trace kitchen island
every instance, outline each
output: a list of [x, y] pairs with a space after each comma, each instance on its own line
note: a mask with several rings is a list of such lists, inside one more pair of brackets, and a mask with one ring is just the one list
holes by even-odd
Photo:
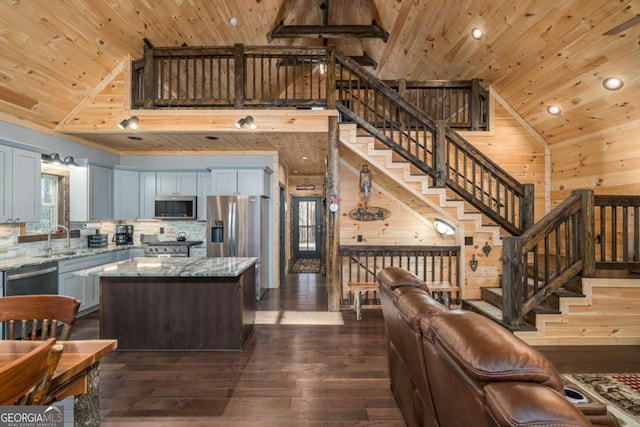
[[118, 350], [243, 350], [254, 332], [256, 304], [255, 285], [256, 276], [255, 269], [256, 258], [137, 258], [101, 266], [76, 273], [76, 275], [98, 275], [100, 279], [100, 339], [118, 339]]

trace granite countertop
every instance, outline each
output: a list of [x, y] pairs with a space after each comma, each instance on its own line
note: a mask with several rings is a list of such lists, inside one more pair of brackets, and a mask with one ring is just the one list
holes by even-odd
[[73, 276], [82, 276], [97, 275], [101, 277], [237, 277], [257, 262], [259, 258], [249, 257], [185, 258], [135, 258], [75, 272]]
[[134, 248], [141, 248], [144, 246], [128, 245], [109, 245], [109, 246], [98, 248], [89, 248], [69, 249], [55, 252], [50, 255], [41, 255], [23, 256], [11, 258], [0, 259], [0, 271], [12, 270], [13, 269], [49, 263], [75, 258], [100, 254], [106, 252], [119, 251]]

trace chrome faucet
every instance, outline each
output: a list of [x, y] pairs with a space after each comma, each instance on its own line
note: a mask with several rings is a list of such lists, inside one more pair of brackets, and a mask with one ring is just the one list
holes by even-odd
[[45, 248], [45, 252], [50, 254], [52, 250], [51, 245], [51, 235], [53, 231], [56, 231], [61, 228], [62, 229], [66, 232], [66, 239], [64, 247], [69, 248], [70, 246], [70, 235], [69, 231], [65, 226], [61, 225], [55, 225], [49, 229], [48, 234], [47, 243], [47, 247]]

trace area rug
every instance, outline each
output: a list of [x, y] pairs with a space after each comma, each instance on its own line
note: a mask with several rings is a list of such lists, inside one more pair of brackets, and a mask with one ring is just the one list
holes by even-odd
[[615, 374], [579, 374], [563, 375], [570, 382], [574, 382], [584, 387], [586, 391], [591, 393], [605, 404], [609, 410], [618, 420], [622, 426], [640, 426], [640, 374], [632, 373], [617, 373]]
[[300, 258], [296, 259], [293, 265], [290, 270], [290, 273], [320, 273], [320, 259], [310, 258]]

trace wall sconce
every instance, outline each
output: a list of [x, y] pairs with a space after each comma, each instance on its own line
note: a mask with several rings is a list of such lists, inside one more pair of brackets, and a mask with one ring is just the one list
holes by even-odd
[[52, 153], [50, 154], [42, 154], [41, 157], [42, 161], [57, 166], [61, 165], [65, 165], [71, 168], [79, 166], [75, 161], [72, 156], [66, 156], [62, 161], [58, 153]]
[[473, 272], [475, 272], [478, 266], [478, 262], [475, 256], [476, 255], [473, 255], [471, 260], [469, 261], [470, 267]]
[[482, 249], [482, 250], [487, 258], [492, 249], [490, 245], [486, 242]]
[[366, 198], [370, 197], [369, 196], [372, 183], [371, 174], [368, 168], [368, 164], [363, 164], [361, 169], [359, 173], [359, 184], [360, 192], [363, 192]]
[[435, 219], [434, 222], [434, 226], [436, 231], [440, 237], [444, 237], [446, 236], [453, 235], [455, 232], [455, 227], [443, 220], [439, 219]]
[[321, 61], [318, 66], [318, 68], [319, 74], [323, 75], [326, 74], [327, 70], [327, 66], [325, 62], [323, 61]]
[[240, 129], [241, 128], [245, 126], [243, 125], [247, 125], [251, 128], [250, 129], [254, 130], [258, 127], [257, 126], [252, 116], [247, 116], [244, 118], [239, 119], [236, 123], [236, 127]]
[[74, 168], [78, 166], [79, 166], [75, 161], [73, 157], [74, 156], [67, 156], [62, 162], [70, 168]]
[[139, 122], [139, 118], [136, 116], [131, 116], [130, 118], [122, 120], [118, 125], [119, 128], [124, 130], [128, 127], [129, 127], [134, 130], [138, 128]]

